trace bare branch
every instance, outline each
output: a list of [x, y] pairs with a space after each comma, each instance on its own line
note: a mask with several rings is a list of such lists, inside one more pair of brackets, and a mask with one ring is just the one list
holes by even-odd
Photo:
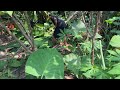
[[[31, 39], [29, 38], [24, 29], [21, 25], [22, 24], [18, 23], [18, 21], [14, 18], [17, 18], [18, 19], [16, 15], [14, 14], [12, 18], [12, 19], [18, 27], [19, 29], [27, 40], [32, 47], [33, 45]], [[19, 21], [20, 21], [20, 20], [19, 19]]]
[[35, 48], [34, 41], [34, 37], [32, 33], [32, 27], [31, 26], [29, 17], [27, 11], [24, 11], [24, 13], [26, 18], [27, 24], [28, 22], [28, 26], [30, 33], [30, 37], [32, 42], [32, 46], [33, 52]]
[[64, 22], [67, 23], [73, 18], [74, 14], [75, 15], [79, 12], [81, 11], [76, 11]]
[[97, 34], [99, 30], [100, 20], [101, 12], [99, 11], [97, 13], [96, 24], [95, 29], [93, 29], [94, 34], [93, 32], [92, 43], [92, 47], [91, 56], [92, 54], [91, 64], [94, 65], [94, 47], [96, 32]]
[[18, 43], [27, 51], [31, 53], [32, 53], [20, 40], [13, 34], [11, 32], [7, 27], [6, 29], [6, 26], [0, 22], [0, 26], [6, 30]]
[[82, 20], [85, 25], [87, 32], [87, 39], [90, 34], [90, 38], [92, 36], [90, 32], [89, 33], [89, 29], [87, 23], [85, 21], [85, 16], [83, 12], [82, 13]]

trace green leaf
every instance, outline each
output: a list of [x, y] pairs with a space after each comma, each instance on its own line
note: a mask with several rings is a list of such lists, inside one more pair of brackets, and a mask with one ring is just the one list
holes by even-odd
[[111, 46], [116, 47], [120, 47], [120, 35], [114, 35], [111, 40], [110, 43]]
[[79, 70], [83, 71], [86, 71], [92, 68], [93, 67], [89, 65], [88, 66], [84, 66]]
[[117, 54], [119, 54], [120, 56], [120, 50], [118, 49], [116, 49]]
[[110, 33], [114, 33], [118, 35], [120, 35], [120, 31], [115, 28], [111, 30], [110, 29]]
[[9, 65], [12, 67], [18, 67], [22, 65], [23, 64], [19, 61], [15, 59], [14, 59], [10, 61]]
[[83, 50], [89, 53], [90, 51], [91, 53], [91, 47], [92, 45], [90, 41], [86, 41], [83, 43], [81, 43], [81, 47], [83, 47]]
[[107, 59], [111, 61], [120, 61], [120, 50], [118, 49], [114, 50], [116, 51], [110, 50], [106, 50], [112, 55], [108, 56], [108, 58]]
[[96, 38], [101, 38], [103, 37], [99, 34], [97, 32], [95, 38], [98, 39]]
[[120, 25], [120, 23], [118, 22], [113, 22], [114, 25]]
[[117, 53], [115, 51], [111, 50], [107, 50], [111, 55], [115, 55], [116, 57]]
[[107, 20], [104, 20], [108, 23], [111, 24], [116, 20], [120, 20], [120, 17], [114, 17], [112, 18], [111, 18]]
[[114, 79], [120, 79], [120, 76], [118, 76]]
[[91, 65], [91, 61], [90, 57], [85, 55], [85, 56], [82, 57], [81, 64], [81, 69], [79, 70], [84, 71], [86, 72], [86, 71], [91, 69], [93, 66]]
[[86, 28], [84, 23], [81, 21], [74, 21], [76, 22], [72, 23], [72, 30], [71, 30], [73, 35], [77, 38], [80, 38], [81, 37], [80, 32], [86, 32]]
[[92, 67], [91, 69], [84, 73], [82, 74], [84, 75], [88, 78], [92, 78], [92, 76], [96, 77], [101, 74], [101, 70], [97, 67]]
[[73, 60], [75, 60], [79, 57], [75, 54], [71, 53], [72, 54], [65, 55], [64, 59], [63, 57], [64, 62], [69, 62]]
[[48, 39], [41, 37], [39, 38], [35, 38], [34, 41], [35, 45], [40, 48], [47, 47], [49, 47], [48, 43]]
[[7, 11], [7, 12], [11, 17], [13, 13], [13, 11]]
[[111, 56], [107, 58], [108, 60], [115, 61], [120, 61], [120, 56]]
[[64, 77], [64, 64], [61, 54], [55, 49], [50, 48], [46, 48], [44, 49], [40, 49], [32, 53], [28, 59], [26, 64], [25, 71], [27, 73], [37, 77], [41, 76], [41, 78], [45, 77], [47, 79], [63, 79]]
[[7, 62], [5, 61], [0, 61], [0, 71], [3, 70], [5, 65], [7, 65]]
[[107, 73], [114, 75], [116, 74], [120, 74], [120, 63], [116, 64], [115, 64], [113, 68], [109, 71]]
[[64, 57], [65, 64], [67, 65], [67, 68], [73, 72], [74, 72], [74, 75], [75, 73], [78, 77], [79, 71], [80, 67], [81, 69], [81, 60], [79, 56], [75, 54], [72, 53], [67, 55]]

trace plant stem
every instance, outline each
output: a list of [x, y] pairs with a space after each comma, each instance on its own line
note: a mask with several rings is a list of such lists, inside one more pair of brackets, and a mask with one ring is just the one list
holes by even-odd
[[106, 69], [105, 62], [104, 60], [102, 47], [101, 40], [99, 40], [100, 48], [101, 57], [102, 61], [103, 69], [105, 70]]

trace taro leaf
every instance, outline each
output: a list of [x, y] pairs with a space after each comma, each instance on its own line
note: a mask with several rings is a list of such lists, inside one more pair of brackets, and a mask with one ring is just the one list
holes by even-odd
[[27, 73], [37, 77], [41, 76], [41, 78], [45, 77], [47, 79], [63, 79], [64, 77], [64, 64], [63, 59], [60, 53], [55, 49], [50, 48], [46, 48], [44, 49], [40, 49], [32, 53], [28, 59], [26, 64], [25, 71]]
[[120, 47], [120, 35], [114, 35], [111, 40], [110, 43], [111, 46], [116, 47]]

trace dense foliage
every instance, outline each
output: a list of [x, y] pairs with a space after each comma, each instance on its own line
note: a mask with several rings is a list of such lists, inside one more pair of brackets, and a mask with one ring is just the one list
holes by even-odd
[[[29, 79], [120, 79], [120, 12], [116, 11], [0, 11], [0, 79], [15, 79], [19, 78], [20, 79], [24, 78]], [[60, 29], [56, 25], [61, 23], [62, 21], [66, 23], [67, 27], [58, 34], [60, 36], [54, 40], [53, 35], [54, 31]], [[49, 18], [52, 16], [57, 16], [61, 22], [55, 21], [54, 22]]]

